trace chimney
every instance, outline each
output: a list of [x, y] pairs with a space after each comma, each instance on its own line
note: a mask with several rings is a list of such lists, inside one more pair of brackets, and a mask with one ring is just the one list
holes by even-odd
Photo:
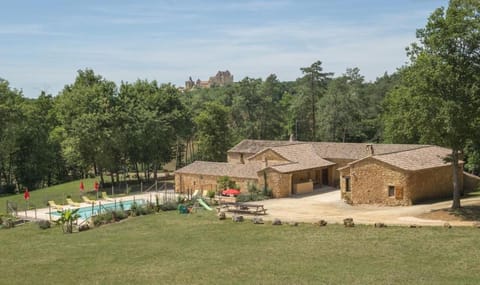
[[374, 149], [373, 144], [367, 144], [366, 147], [367, 153], [371, 156], [375, 155], [374, 154]]

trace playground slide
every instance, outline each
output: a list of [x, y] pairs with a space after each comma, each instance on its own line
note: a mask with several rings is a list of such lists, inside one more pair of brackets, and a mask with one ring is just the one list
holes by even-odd
[[207, 210], [212, 211], [212, 208], [208, 205], [200, 198], [197, 199], [197, 200], [199, 204], [205, 208]]

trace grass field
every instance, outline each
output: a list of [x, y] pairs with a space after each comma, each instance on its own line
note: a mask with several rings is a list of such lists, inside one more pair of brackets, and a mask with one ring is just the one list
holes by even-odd
[[[74, 201], [81, 202], [80, 181], [83, 181], [85, 190], [84, 194], [86, 194], [91, 198], [96, 198], [96, 194], [93, 190], [95, 180], [99, 181], [99, 179], [89, 178], [87, 179], [78, 180], [42, 189], [38, 189], [34, 191], [30, 191], [29, 207], [43, 208], [47, 207], [47, 201], [53, 200], [58, 204], [65, 204], [67, 196], [70, 196]], [[6, 213], [6, 201], [17, 203], [19, 211], [23, 211], [26, 207], [26, 203], [24, 199], [23, 193], [12, 195], [8, 195], [0, 196], [0, 213]], [[121, 193], [125, 192], [125, 186], [123, 183], [121, 187], [115, 186], [115, 193], [122, 195]], [[140, 191], [140, 187], [138, 184], [132, 185], [130, 194], [135, 193]], [[111, 188], [106, 189], [100, 189], [99, 192], [106, 190], [111, 197]], [[168, 183], [172, 183], [172, 181], [168, 181]], [[162, 187], [164, 182], [161, 182]]]
[[[73, 197], [71, 198], [76, 201], [80, 201], [80, 192], [79, 188], [80, 184], [80, 180], [75, 181], [53, 186], [47, 188], [30, 191], [29, 207], [43, 208], [47, 207], [47, 200], [53, 200], [59, 204], [65, 204], [65, 200], [67, 196]], [[19, 193], [21, 194], [0, 196], [0, 213], [6, 213], [6, 201], [14, 202], [18, 204], [19, 210], [23, 210], [26, 205], [24, 198], [23, 193]], [[89, 191], [93, 189], [93, 184], [96, 179], [90, 178], [88, 179], [83, 179], [85, 191]]]
[[321, 228], [308, 224], [301, 224], [297, 227], [287, 226], [255, 225], [250, 222], [234, 223], [230, 220], [218, 221], [213, 212], [201, 212], [190, 215], [180, 215], [175, 212], [163, 212], [159, 214], [131, 218], [119, 223], [100, 227], [82, 233], [62, 234], [60, 227], [41, 231], [34, 223], [7, 230], [0, 230], [1, 245], [0, 284], [223, 284], [479, 284], [480, 280], [480, 230], [473, 228], [453, 228], [427, 227], [419, 228], [391, 227], [379, 229], [368, 226], [348, 228], [338, 225], [330, 225]]

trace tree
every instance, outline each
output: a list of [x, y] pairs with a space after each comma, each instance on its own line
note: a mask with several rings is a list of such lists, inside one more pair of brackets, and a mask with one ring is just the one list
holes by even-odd
[[316, 140], [316, 122], [317, 102], [321, 97], [326, 89], [327, 84], [329, 79], [334, 73], [328, 73], [323, 72], [322, 63], [321, 61], [315, 61], [311, 66], [307, 67], [300, 68], [300, 69], [304, 75], [299, 81], [300, 81], [303, 99], [304, 108], [306, 108], [306, 115], [309, 123], [309, 127], [311, 132], [310, 138], [311, 142]]
[[102, 168], [107, 168], [114, 174], [117, 170], [121, 160], [120, 153], [122, 140], [117, 139], [114, 127], [118, 121], [116, 118], [116, 86], [114, 82], [108, 81], [101, 76], [95, 74], [93, 70], [87, 69], [79, 71], [74, 83], [65, 87], [56, 98], [55, 106], [60, 124], [60, 129], [56, 131], [59, 134], [63, 134], [63, 151], [72, 154], [78, 153], [79, 155], [65, 156], [65, 160], [71, 157], [81, 161], [69, 161], [70, 166], [74, 163], [79, 164], [81, 172], [84, 175], [91, 166], [101, 175], [102, 184], [103, 182]]
[[0, 186], [4, 185], [9, 189], [8, 193], [14, 191], [14, 170], [15, 172], [14, 156], [18, 149], [17, 141], [18, 135], [17, 129], [22, 121], [22, 112], [21, 107], [24, 101], [24, 99], [20, 91], [10, 88], [9, 82], [0, 78], [0, 182]]
[[75, 208], [77, 209], [66, 209], [62, 211], [58, 211], [58, 212], [61, 216], [54, 222], [58, 225], [61, 225], [63, 233], [73, 233], [73, 224], [77, 219], [81, 217], [79, 213], [78, 215], [79, 208]]
[[199, 152], [201, 159], [209, 161], [226, 161], [226, 153], [231, 145], [230, 138], [230, 132], [228, 122], [229, 110], [230, 109], [217, 103], [206, 103], [204, 109], [195, 119], [197, 133]]
[[329, 82], [327, 90], [324, 96], [319, 100], [319, 110], [322, 115], [319, 120], [320, 131], [322, 129], [321, 137], [326, 140], [331, 141], [340, 141], [344, 142], [359, 141], [364, 141], [364, 136], [361, 127], [362, 114], [360, 110], [361, 104], [361, 94], [363, 90], [363, 76], [360, 75], [358, 67], [353, 69], [347, 69], [347, 72], [340, 77], [334, 79]]
[[[399, 113], [404, 113], [405, 119], [410, 124], [406, 130], [414, 136], [419, 136], [420, 142], [438, 144], [452, 149], [451, 155], [448, 159], [452, 162], [453, 180], [453, 198], [452, 209], [460, 208], [460, 190], [458, 180], [459, 161], [461, 152], [478, 127], [475, 123], [479, 116], [480, 100], [480, 2], [472, 0], [451, 0], [447, 9], [443, 8], [436, 9], [429, 18], [425, 28], [417, 30], [417, 38], [420, 44], [414, 43], [406, 52], [410, 56], [411, 64], [402, 71], [402, 87], [405, 97], [396, 91], [391, 94], [389, 100], [402, 104]], [[393, 125], [386, 124], [386, 133], [396, 133], [388, 129], [397, 128]], [[390, 111], [397, 115], [397, 106], [390, 104]]]

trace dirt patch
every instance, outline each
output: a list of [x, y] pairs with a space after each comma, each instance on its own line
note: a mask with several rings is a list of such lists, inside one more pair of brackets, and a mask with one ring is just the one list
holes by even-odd
[[440, 220], [449, 221], [480, 221], [480, 205], [472, 205], [470, 206], [465, 206], [459, 209], [454, 210], [447, 208], [443, 209], [433, 210], [431, 212], [422, 214], [416, 217], [424, 219]]

